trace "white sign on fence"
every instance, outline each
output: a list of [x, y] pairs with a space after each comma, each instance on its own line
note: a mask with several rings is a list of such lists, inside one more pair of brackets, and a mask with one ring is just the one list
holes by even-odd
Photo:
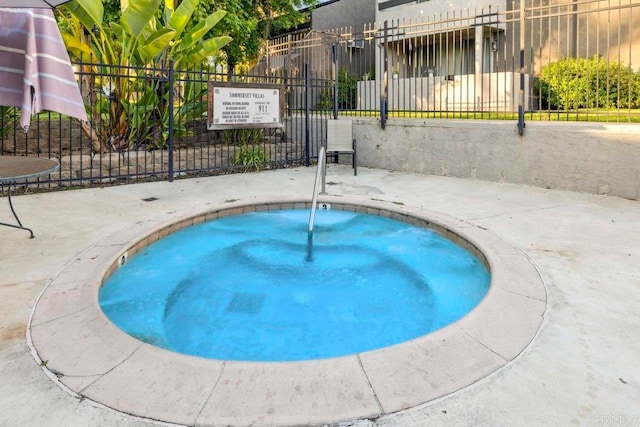
[[273, 85], [246, 84], [209, 82], [208, 94], [209, 98], [208, 129], [213, 130], [256, 127], [265, 128], [282, 127], [281, 117], [283, 92], [280, 86]]

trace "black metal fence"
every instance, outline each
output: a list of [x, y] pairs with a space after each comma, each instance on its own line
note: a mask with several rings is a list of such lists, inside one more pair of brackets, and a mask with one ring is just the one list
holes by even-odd
[[[332, 90], [331, 81], [306, 76], [258, 75], [229, 76], [206, 67], [175, 71], [171, 64], [149, 68], [123, 67], [92, 63], [74, 64], [89, 118], [87, 123], [53, 113], [45, 112], [33, 117], [27, 133], [19, 125], [19, 110], [3, 107], [0, 119], [0, 154], [18, 156], [30, 155], [58, 159], [61, 167], [52, 176], [19, 183], [17, 187], [41, 189], [123, 183], [152, 179], [172, 179], [186, 176], [222, 174], [245, 171], [288, 167], [301, 164], [310, 164], [316, 157], [325, 132], [323, 123], [330, 114], [330, 108], [311, 107], [309, 93], [329, 95]], [[209, 81], [225, 81], [276, 84], [286, 93], [282, 128], [241, 129], [214, 131], [207, 129], [207, 87]]]
[[[340, 115], [377, 117], [383, 129], [387, 118], [473, 118], [513, 120], [523, 134], [525, 120], [574, 120], [640, 123], [640, 1], [572, 0], [551, 3], [540, 0], [505, 1], [505, 8], [469, 9], [433, 14], [414, 13], [420, 8], [429, 8], [432, 2], [405, 2], [379, 10], [380, 22], [354, 27], [290, 34], [268, 41], [267, 54], [248, 76], [228, 76], [214, 66], [175, 71], [170, 64], [144, 69], [93, 64], [76, 64], [79, 83], [90, 117], [86, 124], [48, 112], [34, 117], [28, 133], [19, 128], [16, 109], [0, 107], [0, 155], [32, 155], [58, 159], [62, 167], [52, 177], [23, 183], [26, 188], [51, 188], [125, 182], [147, 179], [168, 179], [199, 174], [216, 174], [312, 163], [325, 136], [324, 120]], [[207, 84], [210, 80], [278, 84], [286, 92], [282, 129], [207, 131]], [[340, 6], [338, 1], [326, 7]]]
[[[505, 1], [502, 7], [453, 9], [435, 2], [399, 2], [377, 11], [378, 22], [329, 30], [299, 32], [281, 36], [269, 42], [268, 53], [259, 66], [261, 73], [276, 73], [283, 69], [290, 75], [299, 75], [303, 64], [311, 64], [318, 78], [335, 79], [339, 84], [338, 105], [342, 115], [379, 116], [382, 126], [388, 117], [442, 118], [528, 120], [563, 120], [617, 122], [640, 122], [640, 40], [637, 30], [640, 26], [640, 1], [566, 0], [554, 2], [539, 0]], [[341, 7], [336, 3], [325, 7]]]

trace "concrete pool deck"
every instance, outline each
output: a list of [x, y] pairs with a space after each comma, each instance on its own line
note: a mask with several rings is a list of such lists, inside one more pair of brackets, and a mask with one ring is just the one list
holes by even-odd
[[[358, 423], [385, 426], [403, 426], [432, 424], [471, 425], [640, 425], [640, 373], [637, 368], [640, 345], [638, 308], [640, 303], [640, 202], [616, 198], [493, 183], [365, 169], [353, 178], [351, 169], [332, 166], [329, 170], [327, 190], [331, 196], [355, 202], [371, 202], [439, 213], [487, 231], [518, 250], [535, 264], [547, 287], [547, 309], [539, 334], [522, 354], [496, 372], [466, 388], [426, 404]], [[147, 425], [151, 422], [126, 416], [69, 395], [48, 378], [30, 354], [25, 335], [29, 315], [40, 290], [76, 259], [89, 254], [86, 250], [109, 238], [127, 238], [127, 231], [155, 221], [165, 222], [201, 213], [232, 200], [248, 203], [270, 197], [307, 200], [313, 184], [314, 168], [298, 168], [252, 174], [235, 175], [29, 195], [16, 197], [13, 202], [25, 225], [34, 229], [37, 238], [30, 240], [26, 232], [0, 227], [0, 376], [0, 425]], [[121, 399], [125, 405], [137, 398], [127, 394], [136, 387], [123, 381]], [[401, 389], [411, 387], [411, 378], [399, 376], [392, 386]], [[0, 221], [9, 221], [10, 213], [0, 212]], [[411, 357], [404, 364], [421, 364], [420, 359]], [[145, 353], [139, 353], [141, 369], [145, 367]], [[164, 369], [180, 375], [169, 363]], [[175, 403], [176, 410], [185, 403], [178, 398]], [[250, 421], [238, 419], [237, 425], [248, 425]]]

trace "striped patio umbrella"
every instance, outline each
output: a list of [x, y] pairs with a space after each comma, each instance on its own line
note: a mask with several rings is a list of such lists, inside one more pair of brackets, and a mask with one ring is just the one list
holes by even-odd
[[[40, 8], [4, 7], [6, 3], [14, 3], [15, 0], [0, 0], [0, 45], [0, 105], [22, 109], [20, 124], [26, 131], [29, 127], [31, 116], [43, 110], [53, 111], [76, 118], [83, 121], [87, 120], [85, 108], [68, 54], [50, 6]], [[42, 4], [62, 3], [62, 0], [38, 0]], [[37, 0], [19, 0], [24, 4], [35, 4]]]
[[0, 8], [8, 7], [17, 8], [54, 8], [62, 4], [69, 2], [71, 0], [0, 0]]

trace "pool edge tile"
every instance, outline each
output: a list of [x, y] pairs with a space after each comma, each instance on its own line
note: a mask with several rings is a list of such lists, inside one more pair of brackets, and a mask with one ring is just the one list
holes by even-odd
[[376, 399], [361, 368], [356, 355], [338, 358], [299, 362], [227, 362], [218, 383], [197, 421], [197, 425], [258, 425], [262, 426], [316, 424], [336, 422], [346, 419], [366, 418], [381, 415]]
[[[463, 389], [508, 364], [524, 350], [539, 330], [546, 307], [546, 293], [541, 278], [527, 257], [488, 231], [462, 220], [425, 210], [378, 200], [324, 196], [319, 199], [348, 211], [359, 210], [406, 221], [409, 216], [416, 216], [415, 222], [457, 239], [467, 239], [470, 250], [482, 252], [495, 275], [487, 295], [477, 307], [457, 322], [431, 334], [398, 345], [347, 357], [304, 362], [260, 363], [211, 361], [189, 362], [193, 357], [169, 352], [142, 343], [116, 328], [100, 310], [96, 297], [103, 279], [116, 268], [119, 256], [126, 251], [137, 252], [163, 235], [172, 233], [183, 226], [246, 211], [269, 210], [279, 207], [305, 208], [310, 204], [297, 198], [239, 200], [180, 215], [167, 213], [124, 229], [121, 233], [112, 234], [80, 254], [53, 280], [33, 310], [28, 329], [33, 350], [63, 385], [115, 410], [151, 419], [189, 424], [230, 424], [245, 420], [246, 424], [265, 425], [319, 424], [374, 417], [412, 407]], [[217, 384], [201, 407], [201, 415], [193, 418], [193, 405], [178, 415], [170, 411], [169, 394], [150, 396], [142, 386], [137, 409], [115, 396], [136, 375], [147, 388], [154, 384], [179, 384], [187, 377]], [[56, 300], [77, 285], [90, 292], [76, 301], [77, 312], [61, 310], [56, 317]], [[460, 372], [433, 369], [430, 377], [421, 378], [425, 366], [454, 366], [464, 367]], [[182, 366], [187, 374], [181, 376], [166, 368], [168, 359]], [[290, 403], [300, 399], [296, 386], [306, 387], [301, 410]], [[513, 284], [509, 279], [522, 274], [529, 276], [526, 283]], [[280, 388], [272, 399], [266, 394], [271, 384], [280, 384]], [[256, 406], [253, 413], [242, 413], [243, 401]], [[239, 407], [230, 408], [226, 401], [231, 391]], [[404, 377], [403, 382], [388, 372], [393, 369]], [[435, 379], [443, 383], [432, 388], [429, 379]], [[148, 366], [154, 365], [161, 368], [150, 374]], [[89, 307], [78, 308], [88, 301], [94, 301]], [[204, 368], [191, 370], [191, 363]], [[360, 402], [362, 407], [354, 409], [354, 402]], [[515, 268], [506, 268], [505, 263], [514, 264]], [[414, 385], [412, 390], [406, 390], [406, 384]], [[463, 360], [470, 354], [474, 355], [469, 361]], [[506, 324], [510, 331], [503, 333]]]
[[30, 327], [30, 334], [33, 345], [47, 369], [58, 375], [73, 376], [87, 376], [104, 374], [130, 356], [142, 343], [116, 329], [112, 324], [100, 316], [92, 306], [69, 315], [61, 317], [51, 321]]
[[465, 388], [499, 369], [508, 362], [467, 335], [454, 324], [441, 330], [402, 344], [361, 354], [362, 365], [386, 414], [391, 413], [417, 406]]
[[532, 342], [541, 327], [546, 307], [546, 302], [533, 298], [513, 293], [503, 289], [496, 289], [491, 291], [478, 306], [459, 321], [457, 325], [472, 337], [496, 353], [508, 360], [513, 360]]
[[224, 362], [187, 356], [143, 344], [129, 357], [82, 390], [82, 395], [103, 405], [114, 408], [132, 415], [178, 424], [193, 425], [211, 393], [222, 370]]

